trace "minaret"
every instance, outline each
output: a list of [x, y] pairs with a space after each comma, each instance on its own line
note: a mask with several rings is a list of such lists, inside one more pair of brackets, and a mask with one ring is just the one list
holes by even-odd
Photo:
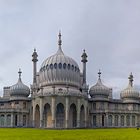
[[37, 72], [37, 64], [38, 58], [37, 60], [38, 55], [36, 51], [36, 49], [34, 49], [34, 51], [32, 55], [33, 67], [33, 84], [36, 84], [37, 82], [36, 78]]
[[88, 62], [87, 57], [88, 57], [84, 49], [83, 52], [83, 53], [81, 57], [82, 57], [81, 63], [82, 61], [83, 65], [83, 85], [86, 85], [86, 63]]

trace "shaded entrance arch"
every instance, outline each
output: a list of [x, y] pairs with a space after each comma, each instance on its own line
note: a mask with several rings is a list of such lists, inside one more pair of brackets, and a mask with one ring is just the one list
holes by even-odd
[[36, 128], [40, 127], [40, 109], [39, 105], [36, 105], [35, 110], [35, 127], [38, 127]]
[[80, 127], [85, 127], [85, 110], [83, 104], [80, 109]]
[[64, 126], [65, 115], [64, 110], [64, 105], [61, 103], [59, 103], [56, 108], [56, 127], [61, 128], [65, 127]]
[[44, 127], [52, 127], [51, 123], [52, 125], [52, 119], [51, 108], [49, 104], [48, 103], [44, 105], [43, 117], [44, 123]]
[[72, 128], [77, 126], [77, 114], [76, 105], [75, 104], [71, 104], [69, 112], [69, 126]]

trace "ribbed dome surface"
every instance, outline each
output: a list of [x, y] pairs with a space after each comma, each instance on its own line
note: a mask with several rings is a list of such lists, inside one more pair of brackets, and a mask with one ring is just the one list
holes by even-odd
[[[18, 82], [14, 85], [10, 87], [10, 95], [13, 96], [21, 96], [28, 97], [30, 93], [30, 91], [29, 87], [22, 83], [21, 77], [19, 76]], [[21, 72], [18, 73], [21, 74]]]
[[133, 99], [139, 98], [139, 91], [136, 90], [133, 86], [133, 77], [132, 73], [131, 73], [128, 79], [129, 79], [129, 82], [128, 87], [121, 92], [121, 97], [122, 99], [127, 98], [135, 98]]
[[39, 73], [40, 83], [44, 85], [57, 84], [67, 84], [77, 86], [81, 85], [80, 84], [80, 72], [78, 64], [71, 58], [65, 55], [62, 50], [60, 45], [59, 48], [56, 54], [51, 56], [44, 61], [41, 66], [40, 72]]
[[108, 97], [112, 91], [112, 89], [107, 87], [104, 85], [102, 83], [100, 76], [101, 73], [99, 71], [98, 75], [99, 73], [99, 77], [97, 83], [95, 85], [91, 87], [89, 92], [91, 97], [95, 97], [97, 94], [98, 98], [100, 96]]

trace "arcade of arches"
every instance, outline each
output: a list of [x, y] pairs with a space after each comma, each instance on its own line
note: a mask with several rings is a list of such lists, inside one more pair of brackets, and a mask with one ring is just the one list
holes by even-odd
[[[52, 105], [48, 103], [46, 103], [43, 107], [42, 106], [43, 110], [40, 110], [41, 107], [37, 103], [35, 106], [35, 110], [34, 117], [32, 117], [36, 120], [34, 120], [34, 124], [36, 128], [40, 127], [45, 128], [73, 128], [80, 127], [82, 128], [87, 127], [86, 124], [86, 114], [84, 105], [81, 105], [80, 109], [77, 108], [76, 104], [73, 103], [68, 106], [68, 105], [64, 105], [63, 103], [59, 103], [55, 105], [57, 107], [52, 108]], [[42, 120], [41, 118], [42, 115]], [[65, 107], [67, 106], [67, 108]]]

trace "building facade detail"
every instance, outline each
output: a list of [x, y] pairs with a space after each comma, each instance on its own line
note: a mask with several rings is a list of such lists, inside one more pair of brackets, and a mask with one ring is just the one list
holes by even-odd
[[62, 37], [61, 32], [59, 32], [58, 39], [58, 48], [57, 52], [53, 55], [44, 60], [39, 70], [37, 69], [38, 55], [35, 48], [32, 55], [33, 69], [33, 82], [30, 87], [26, 86], [21, 79], [21, 69], [19, 72], [18, 82], [12, 86], [4, 87], [3, 97], [0, 98], [0, 127], [24, 127], [47, 128], [93, 128], [116, 127], [137, 127], [140, 123], [140, 102], [139, 91], [136, 90], [133, 85], [133, 74], [131, 73], [129, 77], [129, 83], [126, 89], [122, 90], [120, 94], [120, 99], [113, 99], [112, 94], [113, 94], [113, 90], [103, 84], [101, 76], [101, 72], [99, 69], [97, 83], [89, 88], [87, 81], [87, 69], [88, 55], [84, 49], [81, 57], [82, 67], [81, 71], [76, 61], [72, 58], [66, 55], [65, 54], [62, 49]]

